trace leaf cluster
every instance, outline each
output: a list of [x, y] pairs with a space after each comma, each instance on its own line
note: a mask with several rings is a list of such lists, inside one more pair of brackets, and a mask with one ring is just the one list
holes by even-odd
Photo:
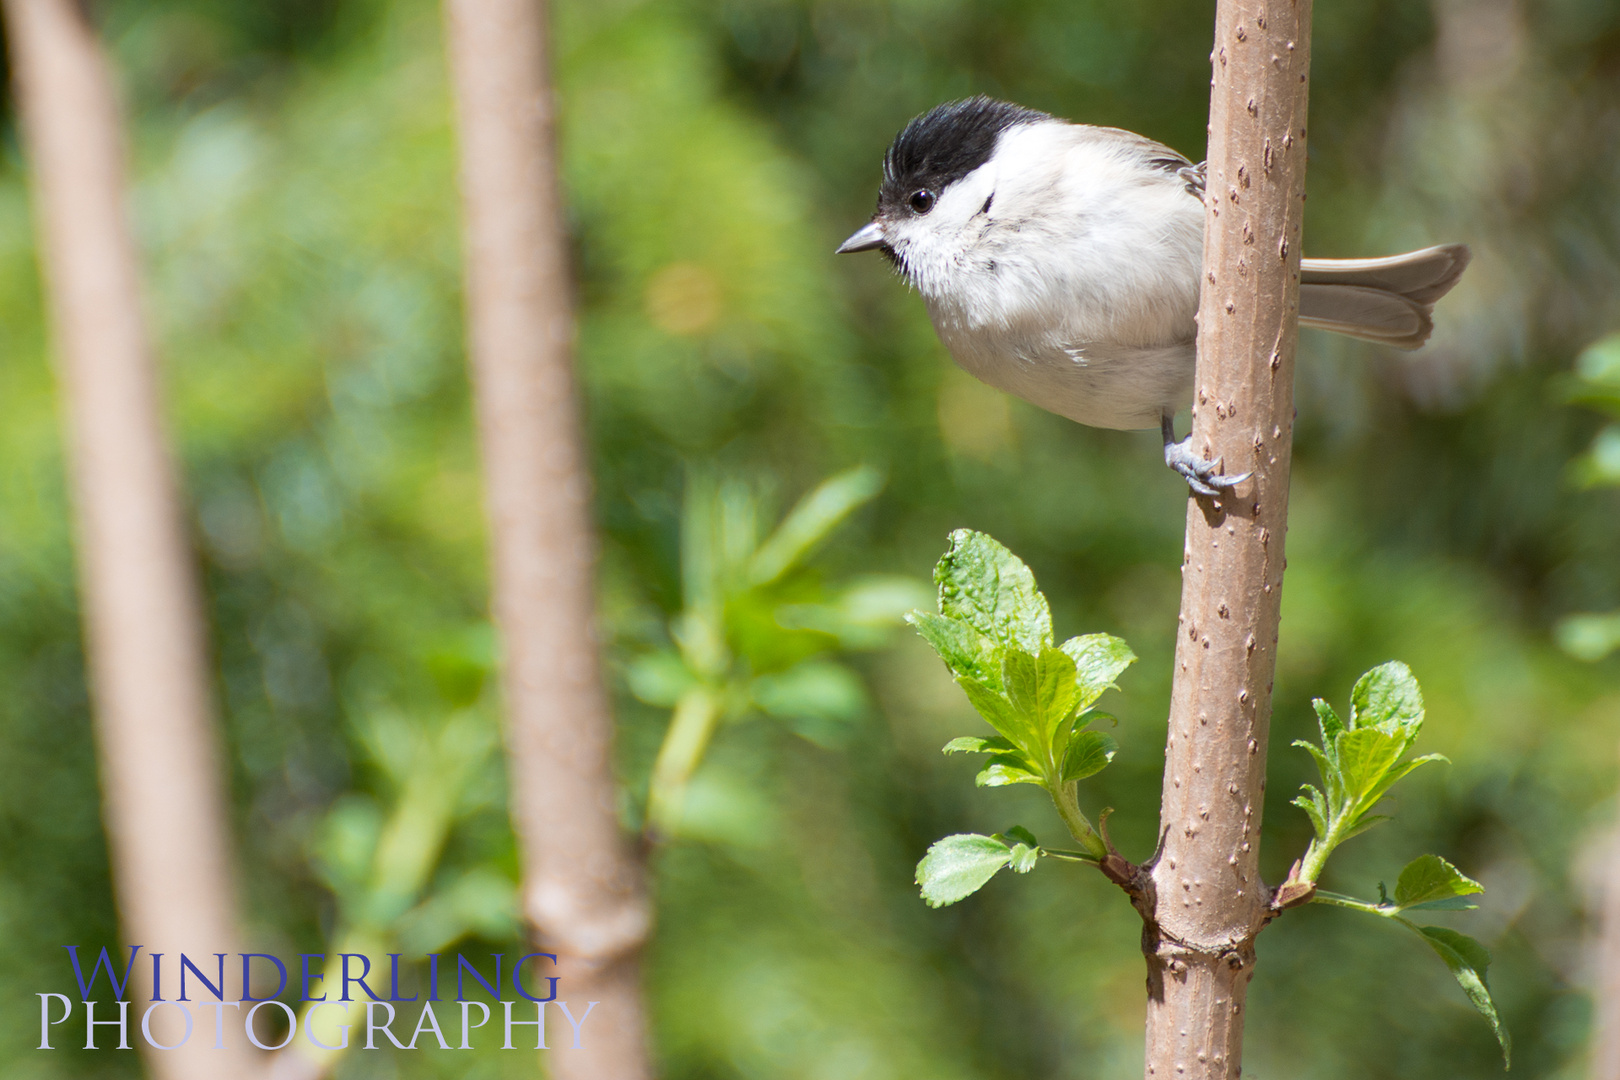
[[1405, 760], [1406, 753], [1420, 733], [1425, 713], [1420, 689], [1408, 666], [1392, 661], [1362, 675], [1352, 690], [1349, 719], [1344, 721], [1324, 699], [1314, 699], [1322, 739], [1320, 746], [1299, 739], [1293, 744], [1310, 752], [1319, 770], [1323, 786], [1303, 785], [1304, 794], [1292, 801], [1308, 814], [1316, 832], [1297, 880], [1313, 884], [1331, 852], [1343, 842], [1388, 819], [1372, 812], [1393, 784], [1428, 762], [1447, 760], [1437, 753]]
[[445, 848], [456, 823], [483, 808], [495, 789], [497, 736], [491, 716], [471, 708], [454, 714], [441, 726], [431, 731], [397, 716], [372, 716], [361, 728], [370, 758], [380, 767], [394, 791], [387, 807], [358, 793], [342, 800], [327, 814], [310, 847], [314, 866], [336, 897], [341, 935], [358, 935], [381, 944], [397, 944], [412, 952], [432, 952], [475, 932], [499, 938], [518, 930], [516, 891], [509, 877], [484, 865], [465, 870], [443, 866]]
[[[989, 759], [975, 779], [982, 788], [1022, 783], [1037, 784], [1049, 793], [1070, 831], [1085, 851], [1075, 855], [1097, 861], [1108, 853], [1105, 843], [1078, 808], [1074, 786], [1107, 766], [1118, 750], [1113, 738], [1090, 727], [1097, 719], [1113, 719], [1093, 705], [1135, 657], [1124, 641], [1102, 633], [1074, 637], [1055, 645], [1050, 609], [1027, 566], [997, 541], [982, 533], [958, 529], [935, 571], [939, 613], [913, 612], [906, 618], [943, 660], [977, 712], [997, 733], [993, 736], [964, 736], [949, 741], [943, 752], [987, 754]], [[1027, 872], [1016, 849], [999, 839], [975, 835], [949, 837], [934, 846], [918, 868], [918, 881], [930, 904], [950, 903], [972, 893], [1004, 865]], [[1030, 838], [1024, 846], [1036, 855], [1045, 853]], [[1024, 830], [1009, 830], [1008, 836], [1029, 835]]]
[[884, 481], [879, 471], [862, 465], [833, 476], [806, 495], [768, 533], [762, 529], [763, 499], [753, 486], [700, 471], [692, 474], [683, 508], [681, 534], [682, 610], [669, 622], [670, 645], [641, 655], [628, 668], [626, 681], [641, 701], [674, 710], [652, 774], [647, 809], [649, 830], [664, 837], [677, 832], [684, 793], [717, 725], [761, 714], [779, 719], [804, 738], [827, 747], [844, 745], [870, 706], [860, 677], [836, 658], [837, 653], [880, 646], [925, 588], [910, 577], [868, 576], [839, 587], [829, 587], [809, 564], [814, 553], [849, 516], [879, 493]]
[[[1294, 743], [1313, 755], [1324, 786], [1303, 785], [1305, 794], [1293, 800], [1311, 819], [1316, 835], [1283, 889], [1313, 888], [1336, 846], [1389, 818], [1373, 812], [1393, 785], [1427, 762], [1447, 760], [1440, 754], [1405, 757], [1421, 731], [1425, 710], [1419, 685], [1407, 665], [1391, 661], [1364, 674], [1352, 688], [1349, 718], [1343, 721], [1325, 700], [1314, 700], [1322, 740], [1320, 746], [1301, 740]], [[1392, 899], [1380, 882], [1378, 903], [1316, 889], [1311, 900], [1389, 918], [1419, 936], [1445, 963], [1476, 1009], [1486, 1018], [1498, 1038], [1506, 1063], [1511, 1059], [1511, 1041], [1490, 994], [1485, 976], [1491, 955], [1477, 940], [1449, 928], [1418, 925], [1405, 917], [1407, 912], [1474, 908], [1468, 897], [1483, 892], [1483, 887], [1440, 856], [1430, 854], [1414, 859], [1400, 873]]]
[[827, 657], [836, 651], [877, 646], [917, 595], [920, 587], [913, 579], [873, 576], [830, 589], [807, 565], [815, 550], [858, 508], [875, 497], [884, 482], [877, 471], [864, 465], [833, 476], [803, 498], [769, 534], [761, 535], [762, 498], [750, 485], [696, 471], [690, 480], [682, 514], [681, 541], [682, 610], [669, 623], [671, 646], [643, 654], [628, 667], [628, 687], [642, 702], [672, 708], [689, 692], [702, 686], [722, 699], [722, 712], [729, 719], [757, 711], [787, 719], [823, 740], [838, 738], [837, 730], [865, 712], [866, 698], [855, 675]]

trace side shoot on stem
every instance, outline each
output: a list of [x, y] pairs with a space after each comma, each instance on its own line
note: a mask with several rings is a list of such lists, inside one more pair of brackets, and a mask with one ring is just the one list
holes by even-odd
[[[916, 869], [922, 897], [932, 908], [955, 903], [979, 890], [1004, 868], [1028, 874], [1043, 856], [1096, 865], [1139, 903], [1146, 869], [1126, 862], [1079, 807], [1078, 783], [1107, 767], [1117, 749], [1114, 739], [1090, 727], [1097, 719], [1114, 720], [1093, 706], [1136, 657], [1123, 640], [1102, 633], [1073, 637], [1055, 646], [1050, 609], [1027, 566], [997, 541], [982, 533], [959, 529], [935, 570], [939, 613], [915, 611], [907, 619], [936, 651], [995, 736], [960, 736], [944, 746], [944, 753], [980, 753], [990, 758], [974, 781], [982, 788], [1029, 782], [1046, 790], [1078, 850], [1047, 848], [1021, 825], [993, 835], [955, 834], [934, 842]], [[1311, 819], [1316, 836], [1271, 900], [1272, 916], [1311, 901], [1383, 917], [1409, 930], [1437, 954], [1496, 1034], [1507, 1064], [1512, 1046], [1485, 980], [1491, 955], [1481, 942], [1449, 928], [1419, 925], [1406, 916], [1414, 912], [1467, 910], [1483, 887], [1438, 855], [1422, 855], [1401, 871], [1392, 897], [1381, 882], [1376, 903], [1322, 890], [1316, 884], [1335, 848], [1389, 818], [1373, 812], [1394, 784], [1428, 762], [1447, 760], [1439, 754], [1407, 757], [1422, 727], [1425, 706], [1416, 680], [1406, 665], [1392, 661], [1364, 674], [1353, 687], [1347, 720], [1321, 699], [1314, 701], [1322, 743], [1295, 742], [1313, 755], [1323, 780], [1294, 801]]]

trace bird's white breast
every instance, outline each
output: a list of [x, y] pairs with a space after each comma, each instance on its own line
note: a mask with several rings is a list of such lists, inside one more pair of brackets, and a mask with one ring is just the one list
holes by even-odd
[[1203, 220], [1203, 207], [1173, 172], [1146, 165], [1143, 144], [1116, 132], [1053, 121], [1018, 126], [1004, 133], [991, 160], [942, 194], [937, 208], [903, 239], [901, 250], [907, 275], [921, 291], [938, 334], [961, 366], [985, 382], [1087, 425], [1119, 428], [1156, 426], [1162, 411], [1182, 407], [1190, 397]]

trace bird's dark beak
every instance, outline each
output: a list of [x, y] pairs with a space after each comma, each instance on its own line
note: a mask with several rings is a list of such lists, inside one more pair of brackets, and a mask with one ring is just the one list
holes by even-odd
[[883, 226], [878, 220], [874, 219], [852, 235], [837, 248], [835, 253], [841, 254], [861, 252], [881, 248], [886, 242]]

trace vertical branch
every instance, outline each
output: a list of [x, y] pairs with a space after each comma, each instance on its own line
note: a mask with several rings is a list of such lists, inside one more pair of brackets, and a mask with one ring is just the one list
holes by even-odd
[[1620, 825], [1604, 842], [1606, 857], [1599, 882], [1601, 901], [1599, 932], [1595, 953], [1593, 999], [1593, 1033], [1588, 1074], [1591, 1080], [1617, 1080], [1620, 1076]]
[[[72, 0], [4, 0], [4, 14], [32, 167], [34, 199], [59, 378], [64, 395], [84, 620], [106, 822], [123, 936], [146, 953], [165, 953], [171, 979], [182, 950], [196, 956], [235, 951], [237, 936], [224, 794], [196, 585], [173, 470], [162, 428], [158, 375], [142, 314], [137, 257], [126, 215], [122, 135], [111, 74], [80, 6]], [[213, 1051], [202, 1015], [185, 1048], [149, 1055], [154, 1074], [175, 1080], [254, 1075], [257, 1063], [238, 1037], [232, 1050]], [[154, 1015], [154, 1037], [173, 1044], [180, 1035], [164, 1031], [173, 1009]], [[137, 986], [149, 993], [151, 969], [143, 957], [135, 968]]]
[[1284, 554], [1291, 443], [1309, 59], [1310, 0], [1218, 0], [1214, 49], [1194, 434], [1209, 456], [1223, 458], [1228, 472], [1253, 470], [1253, 479], [1215, 501], [1193, 499], [1189, 504], [1183, 570], [1184, 580], [1161, 809], [1162, 849], [1151, 871], [1146, 1076], [1174, 1080], [1239, 1076], [1246, 991], [1254, 961], [1254, 938], [1270, 914], [1270, 897], [1258, 874], [1258, 851]]
[[571, 357], [575, 332], [556, 161], [544, 4], [539, 0], [447, 0], [448, 39], [460, 135], [470, 347], [491, 531], [495, 616], [502, 638], [513, 819], [524, 861], [523, 906], [541, 947], [560, 954], [561, 995], [581, 1017], [588, 1001], [598, 1001], [580, 1049], [551, 1054], [548, 1068], [561, 1080], [636, 1080], [648, 1076], [638, 958], [650, 921], [638, 868], [619, 829], [611, 761], [612, 720], [602, 678], [595, 627], [589, 489]]

